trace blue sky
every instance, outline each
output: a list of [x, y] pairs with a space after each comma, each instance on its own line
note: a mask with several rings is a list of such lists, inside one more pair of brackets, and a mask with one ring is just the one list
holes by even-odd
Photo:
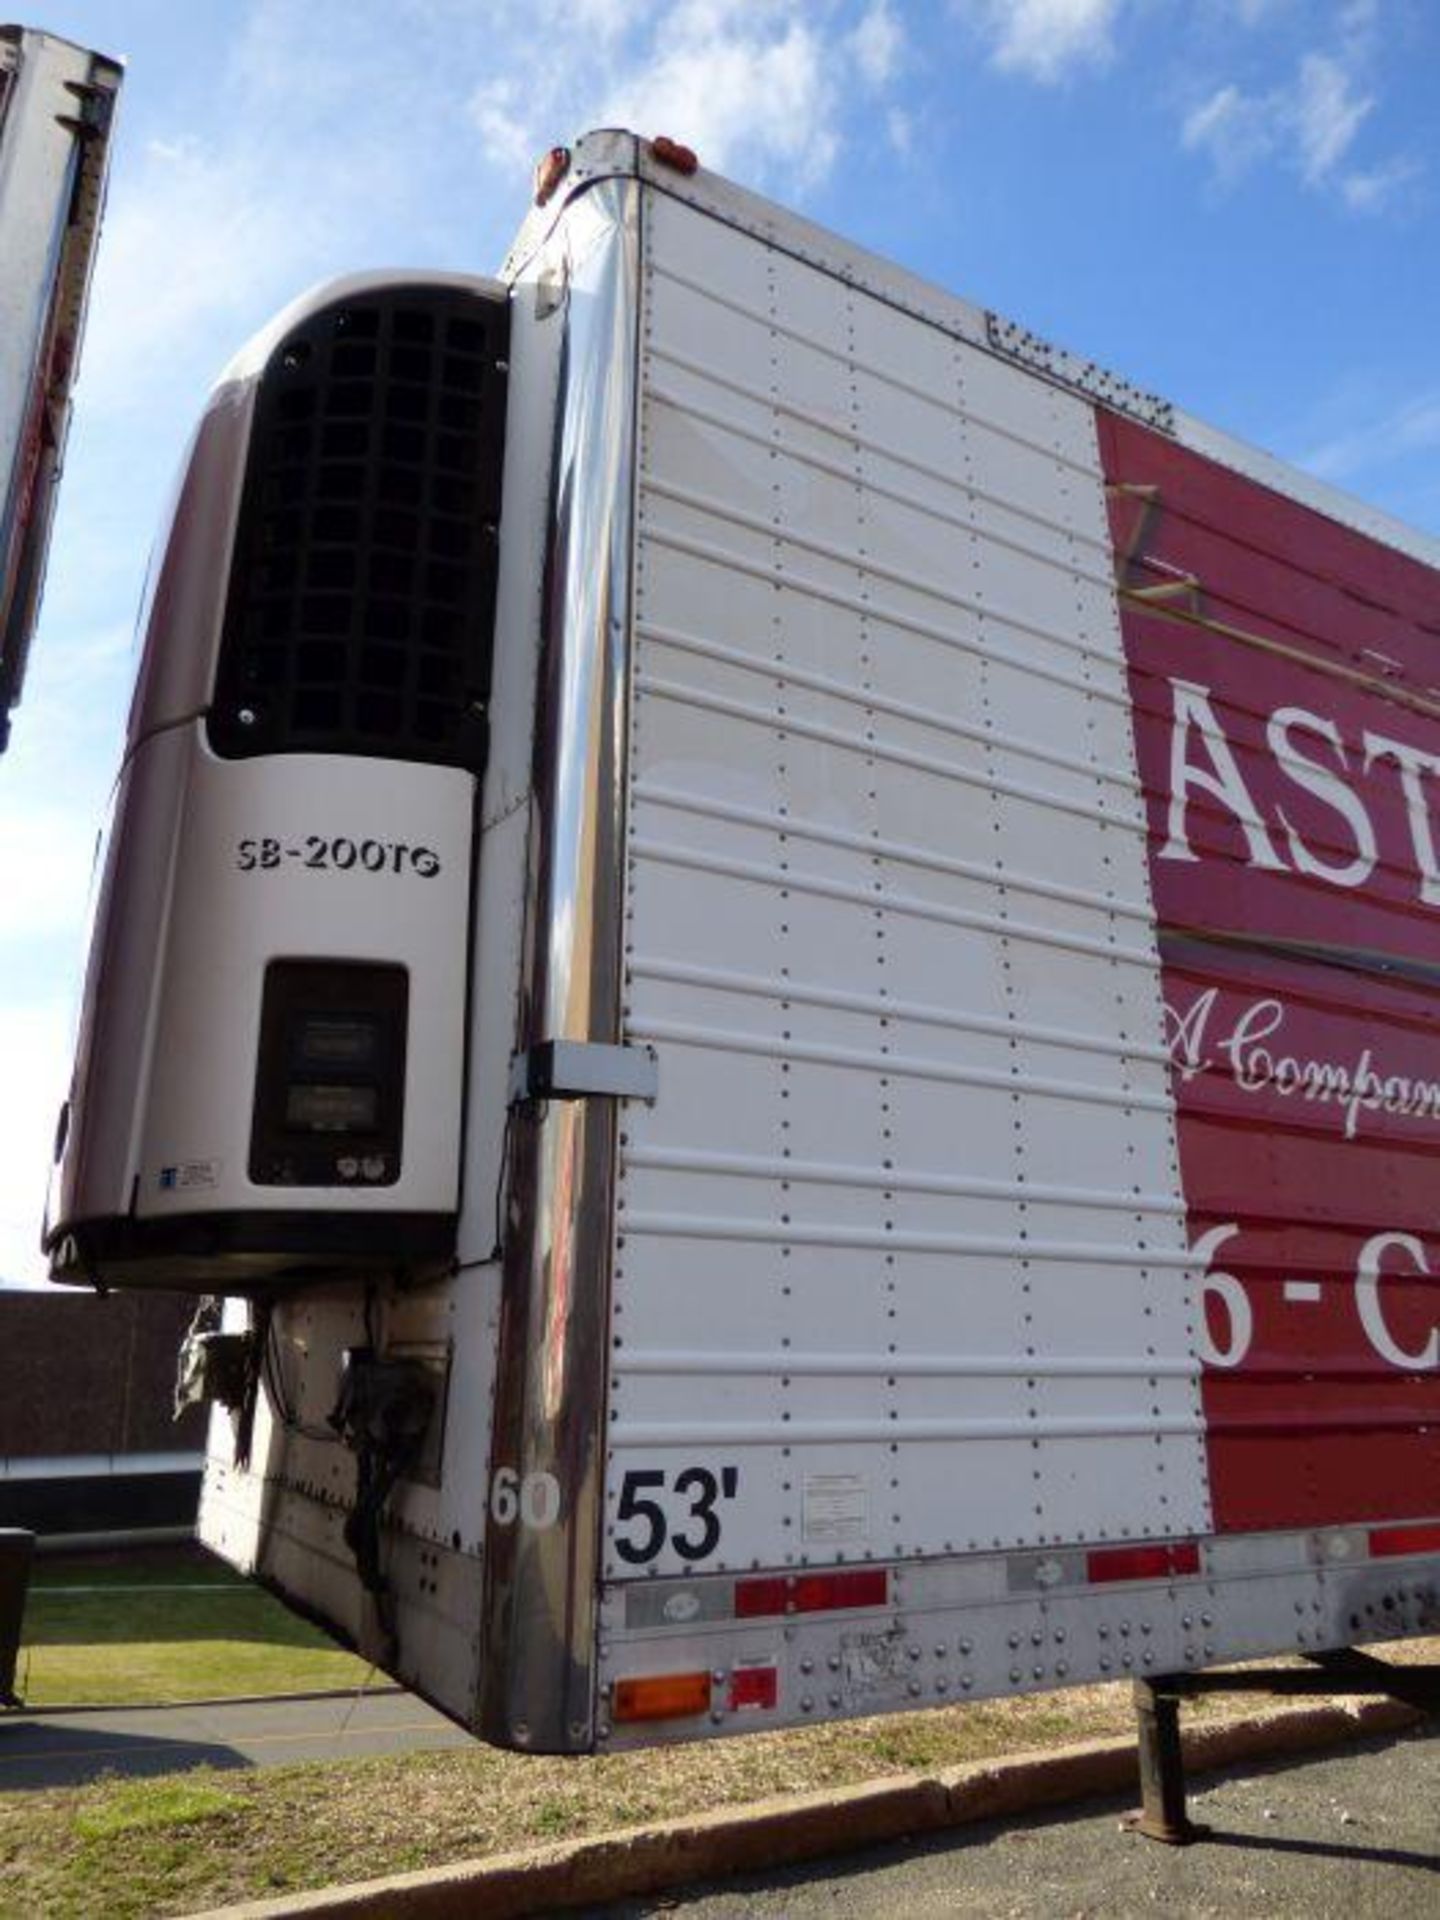
[[53, 0], [27, 21], [129, 60], [110, 196], [40, 634], [0, 788], [0, 1277], [37, 1277], [36, 1240], [53, 1119], [65, 1083], [92, 854], [117, 755], [133, 663], [132, 628], [150, 545], [183, 444], [214, 375], [245, 336], [304, 286], [344, 270], [397, 264], [494, 271], [524, 210], [533, 158], [587, 125], [625, 124], [686, 139], [707, 163], [1417, 524], [1440, 534], [1440, 103], [1440, 10], [1429, 0], [715, 0], [202, 0]]

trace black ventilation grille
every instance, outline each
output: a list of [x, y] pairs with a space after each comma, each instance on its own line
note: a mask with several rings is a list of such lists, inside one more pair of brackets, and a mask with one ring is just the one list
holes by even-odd
[[208, 737], [217, 754], [232, 757], [295, 751], [355, 754], [483, 767], [491, 673], [504, 437], [509, 315], [504, 302], [462, 288], [409, 286], [339, 301], [304, 320], [275, 349], [259, 385]]

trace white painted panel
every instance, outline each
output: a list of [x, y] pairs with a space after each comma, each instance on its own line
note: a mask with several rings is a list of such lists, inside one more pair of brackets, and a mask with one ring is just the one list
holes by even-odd
[[[761, 244], [662, 199], [653, 205], [642, 417], [626, 1019], [660, 1055], [660, 1099], [627, 1110], [621, 1165], [609, 1488], [612, 1522], [627, 1472], [664, 1472], [667, 1542], [644, 1566], [685, 1571], [686, 1512], [672, 1481], [691, 1466], [738, 1476], [705, 1568], [783, 1565], [1169, 1533], [1206, 1524], [1193, 1353], [1195, 1291], [1185, 1254], [1138, 797], [1092, 416], [1083, 402]], [[803, 1481], [822, 1470], [859, 1476], [865, 1525], [850, 1542], [804, 1538]], [[637, 1573], [611, 1535], [610, 1573]]]

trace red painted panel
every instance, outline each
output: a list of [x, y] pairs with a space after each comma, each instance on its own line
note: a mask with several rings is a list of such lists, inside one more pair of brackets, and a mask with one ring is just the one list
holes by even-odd
[[[1440, 1509], [1440, 574], [1143, 428], [1103, 414], [1098, 422], [1123, 586], [1121, 614], [1147, 818], [1184, 1186], [1193, 1244], [1206, 1244], [1209, 1351], [1203, 1387], [1215, 1521], [1222, 1531], [1424, 1517]], [[1164, 587], [1164, 606], [1131, 595]]]

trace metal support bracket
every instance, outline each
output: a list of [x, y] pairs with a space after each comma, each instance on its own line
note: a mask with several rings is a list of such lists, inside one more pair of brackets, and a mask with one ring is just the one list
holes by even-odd
[[566, 1041], [546, 1041], [512, 1057], [509, 1080], [509, 1103], [531, 1100], [570, 1099], [604, 1096], [654, 1101], [658, 1094], [658, 1058], [653, 1048]]
[[1356, 1650], [1341, 1648], [1307, 1654], [1308, 1667], [1220, 1672], [1186, 1672], [1134, 1681], [1142, 1807], [1126, 1824], [1144, 1836], [1172, 1845], [1186, 1845], [1206, 1836], [1209, 1829], [1188, 1819], [1179, 1712], [1181, 1699], [1216, 1692], [1260, 1692], [1281, 1696], [1386, 1695], [1430, 1713], [1440, 1713], [1440, 1666], [1398, 1666]]

